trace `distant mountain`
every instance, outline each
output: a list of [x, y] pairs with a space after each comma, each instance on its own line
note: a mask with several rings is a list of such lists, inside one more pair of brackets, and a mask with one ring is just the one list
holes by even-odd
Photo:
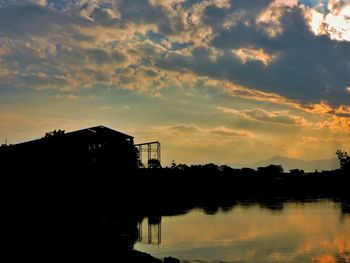
[[260, 161], [254, 163], [242, 165], [243, 164], [237, 165], [232, 165], [232, 167], [237, 168], [247, 167], [255, 169], [258, 167], [262, 167], [267, 166], [271, 164], [281, 165], [287, 173], [291, 169], [302, 169], [306, 172], [314, 171], [317, 169], [318, 171], [327, 170], [333, 170], [339, 168], [339, 162], [337, 158], [324, 159], [318, 160], [314, 160], [308, 161], [297, 159], [281, 156], [275, 156], [266, 160]]

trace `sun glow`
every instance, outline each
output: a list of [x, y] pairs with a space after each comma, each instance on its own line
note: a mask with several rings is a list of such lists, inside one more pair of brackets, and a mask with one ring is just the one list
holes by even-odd
[[331, 10], [332, 6], [329, 6], [330, 10], [329, 14], [323, 14], [313, 9], [306, 8], [304, 11], [304, 15], [309, 22], [310, 29], [317, 35], [328, 35], [331, 39], [339, 41], [350, 41], [350, 4], [346, 6], [338, 9]]

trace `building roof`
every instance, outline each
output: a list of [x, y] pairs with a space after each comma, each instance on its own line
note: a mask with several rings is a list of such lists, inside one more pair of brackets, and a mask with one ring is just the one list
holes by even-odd
[[130, 139], [135, 137], [129, 135], [112, 129], [101, 125], [100, 126], [96, 126], [79, 130], [71, 132], [66, 133], [67, 135], [71, 134], [82, 133], [89, 133], [93, 134], [98, 133], [104, 134], [102, 133], [113, 135], [118, 135], [119, 137], [123, 137], [127, 139], [130, 138]]
[[[100, 126], [96, 126], [79, 130], [66, 133], [62, 134], [57, 137], [64, 138], [70, 138], [70, 139], [78, 137], [82, 137], [86, 138], [98, 136], [99, 138], [104, 137], [118, 137], [118, 138], [127, 140], [131, 140], [135, 137], [129, 135], [112, 129], [101, 125]], [[16, 144], [9, 146], [16, 146], [36, 144], [36, 143], [55, 140], [56, 136], [51, 137], [43, 138], [42, 138], [30, 141], [28, 141]]]

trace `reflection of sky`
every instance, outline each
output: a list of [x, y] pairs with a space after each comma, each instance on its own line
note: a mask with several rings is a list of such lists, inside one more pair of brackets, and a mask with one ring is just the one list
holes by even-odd
[[[184, 216], [162, 218], [162, 242], [160, 246], [136, 243], [135, 249], [144, 251], [160, 258], [170, 255], [182, 259], [197, 260], [212, 260], [236, 262], [350, 262], [350, 217], [341, 218], [339, 207], [332, 203], [327, 203], [288, 204], [281, 213], [272, 213], [257, 206], [244, 207], [238, 206], [227, 213], [221, 213], [214, 215], [206, 215], [200, 211], [194, 211]], [[143, 222], [143, 232], [146, 236], [146, 222]]]

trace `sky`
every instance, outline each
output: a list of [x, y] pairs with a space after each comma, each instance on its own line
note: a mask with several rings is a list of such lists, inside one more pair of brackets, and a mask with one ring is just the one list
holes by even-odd
[[350, 0], [119, 0], [0, 0], [0, 142], [13, 144], [41, 137], [48, 131], [61, 128], [67, 132], [92, 126], [103, 125], [134, 136], [136, 143], [158, 140], [162, 146], [162, 163], [165, 167], [172, 162], [192, 164], [213, 162], [221, 164], [253, 162], [280, 155], [308, 160], [334, 157], [337, 149], [350, 150]]

